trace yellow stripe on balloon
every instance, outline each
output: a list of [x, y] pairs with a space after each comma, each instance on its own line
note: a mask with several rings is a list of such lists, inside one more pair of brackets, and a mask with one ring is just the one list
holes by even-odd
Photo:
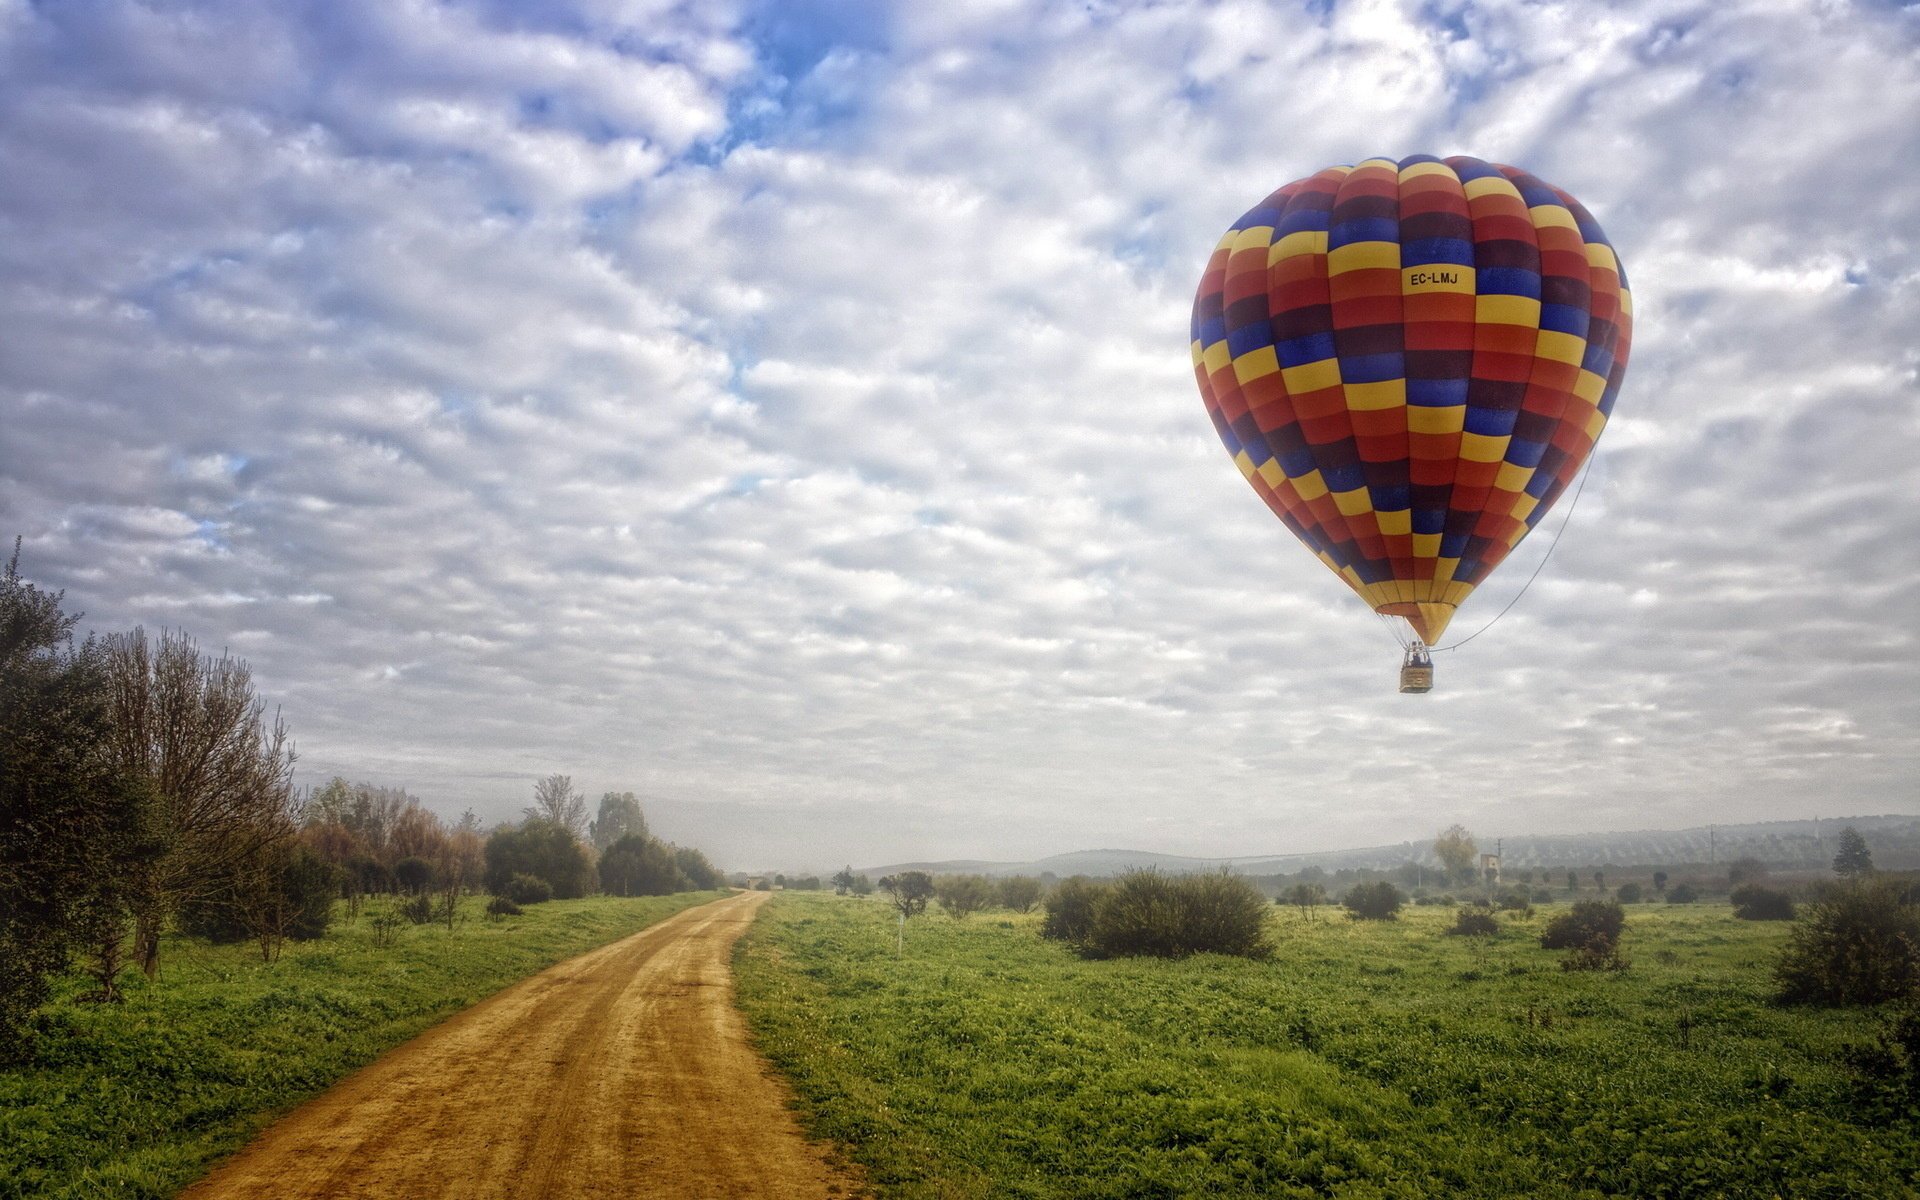
[[1256, 348], [1231, 360], [1237, 379], [1243, 386], [1280, 370], [1275, 348], [1270, 345]]
[[1339, 363], [1337, 359], [1330, 358], [1282, 370], [1283, 380], [1289, 392], [1298, 395], [1337, 386], [1341, 383]]
[[1441, 407], [1409, 406], [1407, 410], [1408, 431], [1413, 433], [1443, 435], [1461, 432], [1464, 427], [1465, 405], [1454, 405]]
[[1529, 297], [1512, 295], [1489, 294], [1477, 296], [1475, 322], [1482, 324], [1501, 324], [1538, 328], [1540, 321], [1541, 301]]
[[1284, 236], [1270, 246], [1268, 252], [1268, 263], [1270, 267], [1286, 259], [1307, 255], [1324, 255], [1327, 251], [1327, 230], [1302, 230]]
[[1375, 241], [1361, 241], [1334, 248], [1328, 252], [1328, 275], [1332, 276], [1358, 270], [1379, 269], [1399, 270], [1401, 248], [1397, 242]]

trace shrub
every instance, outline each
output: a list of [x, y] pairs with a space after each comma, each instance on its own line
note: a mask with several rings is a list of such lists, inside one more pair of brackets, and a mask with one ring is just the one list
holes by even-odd
[[410, 894], [416, 894], [426, 891], [431, 885], [433, 877], [433, 865], [425, 859], [415, 856], [401, 859], [394, 865], [392, 873], [396, 885], [403, 891]]
[[1666, 894], [1666, 899], [1669, 904], [1688, 904], [1696, 902], [1700, 897], [1700, 892], [1697, 886], [1691, 883], [1681, 883], [1668, 890]]
[[1041, 929], [1041, 936], [1074, 944], [1084, 943], [1092, 931], [1094, 908], [1101, 894], [1109, 886], [1078, 875], [1059, 882], [1047, 896], [1044, 903], [1045, 913]]
[[1873, 1044], [1848, 1046], [1843, 1049], [1843, 1059], [1853, 1071], [1864, 1100], [1871, 1104], [1883, 1104], [1895, 1112], [1920, 1112], [1920, 1003], [1910, 1002], [1896, 1010]]
[[1736, 917], [1745, 920], [1792, 920], [1795, 915], [1794, 905], [1789, 895], [1785, 892], [1750, 883], [1734, 889], [1730, 896]]
[[1602, 941], [1610, 946], [1617, 941], [1624, 927], [1625, 914], [1617, 902], [1601, 900], [1577, 901], [1570, 911], [1554, 918], [1541, 934], [1541, 947], [1549, 949], [1580, 949]]
[[1630, 961], [1618, 951], [1617, 942], [1602, 938], [1572, 949], [1561, 961], [1561, 969], [1565, 971], [1598, 970], [1623, 971], [1629, 969]]
[[[1390, 920], [1396, 918], [1398, 912], [1405, 902], [1403, 894], [1389, 882], [1382, 880], [1371, 883], [1357, 884], [1346, 893], [1341, 902], [1353, 919]], [[1442, 903], [1453, 903], [1452, 897], [1443, 897]]]
[[942, 909], [955, 919], [962, 919], [988, 906], [994, 900], [995, 888], [986, 877], [976, 874], [941, 875], [935, 882], [935, 896]]
[[545, 902], [553, 898], [553, 890], [544, 879], [524, 874], [516, 874], [506, 882], [500, 893], [512, 902], [521, 905], [527, 905]]
[[1525, 887], [1503, 892], [1495, 898], [1494, 907], [1500, 911], [1511, 911], [1526, 914], [1531, 912], [1532, 898]]
[[1773, 970], [1781, 1001], [1835, 1006], [1873, 1004], [1912, 993], [1920, 984], [1920, 910], [1903, 902], [1897, 887], [1884, 883], [1856, 883], [1831, 890], [1807, 906]]
[[1641, 903], [1644, 898], [1644, 890], [1638, 882], [1629, 882], [1621, 885], [1617, 890], [1616, 899], [1623, 904]]
[[1222, 872], [1173, 877], [1149, 870], [1129, 872], [1103, 890], [1094, 904], [1091, 928], [1082, 945], [1083, 952], [1096, 957], [1144, 956], [1183, 957], [1197, 953], [1219, 953], [1259, 958], [1270, 952], [1263, 936], [1268, 906], [1266, 898], [1247, 880]]
[[293, 917], [286, 933], [295, 940], [316, 940], [323, 937], [331, 921], [334, 900], [340, 890], [343, 876], [339, 869], [303, 847], [296, 850], [283, 869], [281, 882], [284, 893], [293, 910]]
[[424, 892], [401, 902], [396, 910], [414, 925], [423, 925], [432, 922], [435, 917], [434, 897]]
[[523, 910], [515, 901], [505, 895], [493, 896], [487, 905], [486, 912], [490, 919], [503, 919], [507, 917], [521, 915]]
[[1022, 913], [1030, 913], [1040, 902], [1045, 889], [1039, 880], [1029, 876], [1011, 876], [1001, 880], [998, 885], [998, 898], [1001, 906]]
[[1493, 913], [1485, 908], [1477, 906], [1468, 906], [1460, 909], [1452, 926], [1446, 931], [1449, 935], [1470, 936], [1491, 936], [1497, 933], [1499, 928], [1498, 922]]

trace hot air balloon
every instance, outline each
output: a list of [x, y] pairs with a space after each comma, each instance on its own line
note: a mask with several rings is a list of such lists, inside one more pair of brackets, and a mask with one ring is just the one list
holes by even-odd
[[1612, 410], [1628, 359], [1632, 307], [1624, 272], [1599, 226], [1576, 198], [1522, 170], [1467, 157], [1414, 156], [1332, 167], [1279, 188], [1233, 224], [1209, 258], [1192, 313], [1191, 351], [1199, 388], [1219, 435], [1244, 476], [1288, 529], [1395, 628], [1404, 648], [1402, 691], [1431, 688], [1430, 655], [1458, 608], [1553, 506], [1580, 472]]

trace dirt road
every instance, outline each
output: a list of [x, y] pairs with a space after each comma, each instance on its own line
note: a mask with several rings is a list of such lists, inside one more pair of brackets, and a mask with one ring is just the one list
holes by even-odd
[[515, 1198], [818, 1198], [864, 1195], [855, 1176], [830, 1162], [825, 1147], [807, 1141], [785, 1105], [785, 1089], [754, 1050], [733, 1002], [729, 952], [769, 893], [745, 893], [683, 912], [626, 939], [570, 960], [509, 988], [391, 1052], [285, 1117], [182, 1196], [187, 1200], [286, 1198]]

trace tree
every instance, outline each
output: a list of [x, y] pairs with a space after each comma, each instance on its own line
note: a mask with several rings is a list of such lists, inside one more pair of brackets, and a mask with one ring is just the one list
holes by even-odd
[[1656, 892], [1664, 896], [1669, 878], [1668, 872], [1662, 871], [1655, 871], [1652, 878], [1653, 885]]
[[1863, 836], [1852, 826], [1844, 828], [1839, 836], [1838, 850], [1833, 860], [1833, 869], [1840, 877], [1851, 879], [1871, 872], [1873, 868], [1871, 853]]
[[133, 877], [134, 956], [149, 978], [158, 970], [159, 936], [166, 920], [185, 902], [204, 896], [212, 881], [232, 880], [240, 863], [276, 853], [297, 834], [296, 810], [291, 781], [294, 753], [282, 721], [268, 721], [245, 662], [227, 655], [205, 656], [186, 634], [164, 630], [156, 642], [138, 628], [105, 640], [112, 744], [116, 767], [123, 776], [138, 781], [151, 797], [148, 825], [157, 852]]
[[552, 774], [536, 782], [533, 803], [523, 810], [525, 818], [544, 820], [564, 830], [577, 840], [586, 841], [589, 826], [584, 795], [573, 790], [571, 776]]
[[633, 792], [609, 792], [601, 797], [596, 818], [590, 823], [589, 830], [592, 842], [596, 849], [603, 851], [626, 836], [632, 835], [647, 836], [648, 830], [639, 801]]
[[491, 893], [502, 894], [509, 880], [516, 874], [526, 874], [542, 880], [550, 887], [556, 899], [573, 899], [586, 895], [593, 886], [594, 874], [586, 848], [565, 828], [543, 819], [528, 819], [519, 826], [507, 826], [497, 830], [488, 838], [484, 851], [486, 863], [486, 886]]
[[899, 915], [899, 928], [896, 953], [903, 952], [905, 923], [910, 918], [923, 912], [936, 891], [931, 875], [922, 871], [905, 871], [895, 875], [883, 877], [879, 882], [880, 889], [887, 893], [891, 904]]
[[695, 890], [709, 890], [722, 887], [724, 883], [722, 875], [701, 850], [685, 847], [671, 847], [677, 866]]
[[1434, 852], [1450, 875], [1457, 880], [1469, 881], [1474, 877], [1477, 848], [1471, 833], [1463, 826], [1457, 823], [1440, 832], [1433, 845]]
[[945, 875], [935, 882], [935, 896], [943, 910], [956, 919], [962, 919], [988, 906], [994, 898], [994, 889], [985, 877], [977, 874]]
[[1039, 903], [1044, 890], [1040, 881], [1034, 877], [1017, 875], [1004, 878], [998, 883], [998, 896], [1000, 905], [1023, 914], [1030, 913]]
[[48, 995], [47, 979], [64, 966], [74, 945], [111, 945], [115, 957], [101, 997], [110, 1000], [126, 923], [125, 869], [151, 851], [144, 831], [149, 797], [117, 769], [113, 756], [105, 663], [99, 645], [90, 641], [76, 647], [70, 638], [80, 616], [62, 611], [63, 593], [48, 593], [19, 578], [18, 543], [0, 578], [0, 1063], [25, 1057], [25, 1022]]
[[832, 876], [831, 880], [837, 895], [847, 895], [853, 887], [855, 876], [849, 864], [841, 871]]
[[1576, 870], [1569, 869], [1566, 873], [1566, 881], [1569, 894], [1577, 894], [1579, 886], [1578, 877]]
[[693, 884], [681, 870], [673, 849], [652, 836], [629, 834], [610, 845], [600, 859], [599, 871], [602, 890], [610, 895], [625, 896], [665, 895], [693, 889]]
[[1326, 901], [1327, 897], [1324, 887], [1315, 883], [1297, 883], [1282, 897], [1286, 902], [1298, 907], [1304, 920], [1313, 920], [1317, 914], [1317, 907]]

